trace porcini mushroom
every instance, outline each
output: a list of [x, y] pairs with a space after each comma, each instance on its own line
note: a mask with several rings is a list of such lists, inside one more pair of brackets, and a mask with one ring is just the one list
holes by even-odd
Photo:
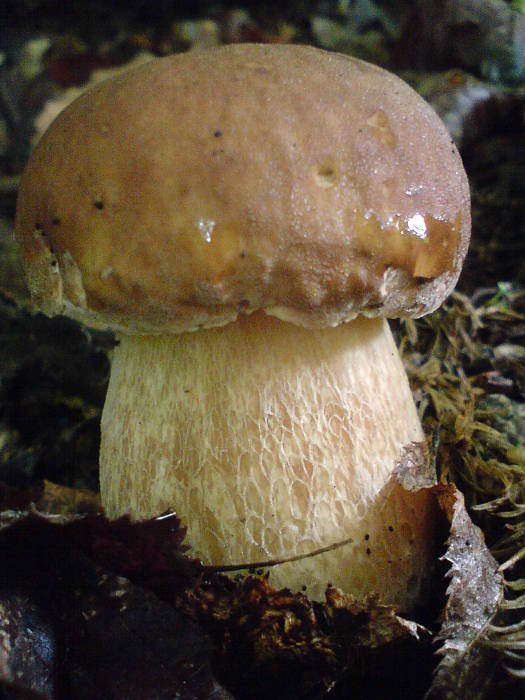
[[467, 248], [470, 231], [468, 183], [457, 150], [434, 111], [403, 81], [379, 68], [345, 56], [299, 46], [237, 45], [156, 60], [95, 87], [59, 116], [33, 153], [20, 186], [16, 231], [34, 302], [47, 314], [66, 314], [95, 326], [112, 328], [119, 334], [102, 421], [100, 465], [102, 501], [110, 517], [149, 518], [171, 508], [182, 518], [193, 553], [207, 563], [231, 568], [269, 562], [270, 581], [321, 597], [328, 582], [360, 597], [373, 590], [405, 610], [416, 600], [432, 554], [433, 504], [428, 492], [408, 493], [396, 487], [392, 476], [407, 446], [424, 439], [405, 373], [385, 317], [419, 316], [435, 309], [455, 286]]

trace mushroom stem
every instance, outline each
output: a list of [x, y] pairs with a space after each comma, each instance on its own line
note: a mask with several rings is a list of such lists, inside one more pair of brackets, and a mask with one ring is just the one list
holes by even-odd
[[[405, 446], [424, 439], [402, 362], [385, 319], [359, 319], [335, 328], [303, 329], [258, 312], [222, 327], [178, 335], [122, 336], [114, 356], [108, 393], [102, 419], [101, 484], [103, 504], [110, 518], [129, 513], [134, 520], [153, 517], [168, 509], [176, 511], [188, 528], [187, 541], [195, 555], [206, 563], [229, 566], [301, 557], [269, 568], [271, 584], [306, 590], [311, 597], [320, 599], [328, 582], [361, 597], [374, 590], [403, 607], [413, 593], [416, 598], [431, 555], [432, 505], [426, 492], [407, 493], [391, 478]], [[330, 551], [311, 555], [328, 547]]]

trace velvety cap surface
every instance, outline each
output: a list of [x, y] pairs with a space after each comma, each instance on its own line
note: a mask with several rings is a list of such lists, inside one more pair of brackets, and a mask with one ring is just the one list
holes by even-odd
[[255, 308], [305, 326], [335, 325], [359, 315], [417, 316], [435, 309], [455, 285], [468, 245], [470, 222], [468, 184], [458, 152], [434, 111], [404, 82], [381, 69], [346, 56], [300, 46], [239, 45], [161, 58], [125, 73], [86, 92], [57, 118], [34, 152], [20, 185], [16, 231], [34, 302], [46, 313], [67, 313], [88, 323], [136, 332], [182, 331], [226, 323]]

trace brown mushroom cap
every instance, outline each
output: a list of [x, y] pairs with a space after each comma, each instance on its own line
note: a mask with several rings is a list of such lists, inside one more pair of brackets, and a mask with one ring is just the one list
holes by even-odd
[[257, 309], [304, 326], [335, 325], [361, 315], [418, 316], [436, 308], [455, 285], [467, 249], [470, 227], [468, 184], [457, 150], [436, 114], [410, 87], [386, 71], [349, 57], [300, 46], [238, 45], [159, 59], [107, 81], [82, 96], [58, 117], [34, 152], [20, 186], [16, 230], [33, 298], [46, 314], [67, 313], [86, 322], [136, 333], [177, 332], [224, 324]]

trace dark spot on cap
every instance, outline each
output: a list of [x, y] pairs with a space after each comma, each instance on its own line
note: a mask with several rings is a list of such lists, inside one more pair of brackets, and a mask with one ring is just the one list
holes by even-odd
[[370, 538], [370, 536], [368, 532], [367, 535], [366, 533], [364, 538], [367, 542]]
[[371, 549], [369, 548], [366, 549], [366, 554], [369, 556], [371, 553]]
[[391, 526], [388, 526], [388, 530], [391, 532], [395, 531], [394, 530], [393, 526], [389, 525]]
[[94, 202], [94, 206], [99, 210], [102, 210], [104, 206], [103, 202], [101, 200], [97, 200]]
[[222, 136], [222, 132], [221, 130], [217, 130], [214, 132], [214, 136], [217, 137], [217, 138]]
[[57, 217], [56, 217], [52, 219], [52, 224], [55, 225], [55, 226], [60, 224], [61, 222], [59, 218]]

